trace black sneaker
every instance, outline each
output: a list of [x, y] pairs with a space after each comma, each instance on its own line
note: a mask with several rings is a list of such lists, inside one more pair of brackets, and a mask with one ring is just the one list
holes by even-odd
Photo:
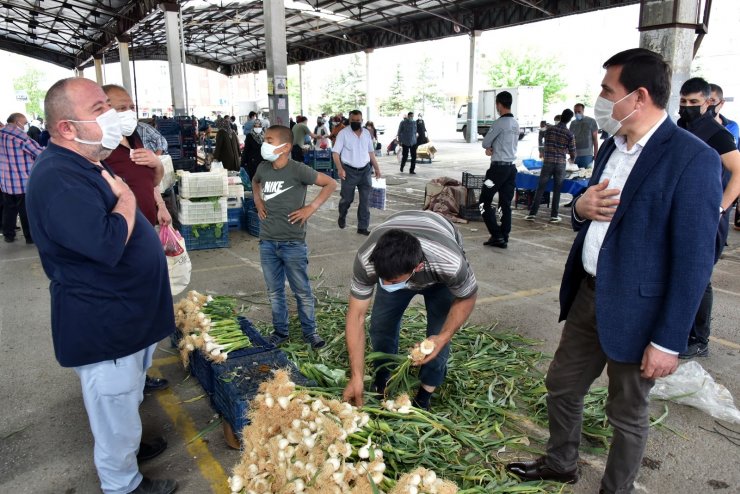
[[361, 235], [368, 236], [370, 235], [370, 231], [366, 229], [357, 229], [357, 233]]
[[310, 344], [313, 349], [319, 349], [325, 346], [326, 342], [318, 335], [319, 334], [315, 332], [311, 334], [303, 337], [305, 342]]
[[145, 384], [144, 391], [157, 391], [166, 389], [170, 386], [168, 380], [164, 379], [151, 377], [147, 375], [145, 380]]
[[170, 479], [159, 479], [153, 480], [146, 477], [143, 477], [142, 481], [136, 489], [129, 494], [172, 494], [177, 490], [178, 486], [177, 481]]
[[346, 226], [346, 219], [342, 217], [341, 217], [337, 219], [338, 226], [340, 229], [344, 229]]
[[288, 340], [289, 336], [287, 335], [281, 335], [275, 332], [271, 333], [267, 338], [268, 343], [274, 346], [277, 346]]
[[688, 345], [687, 350], [679, 354], [679, 359], [690, 359], [696, 357], [707, 357], [709, 354], [708, 343], [701, 343], [697, 342]]
[[385, 392], [390, 375], [385, 373], [384, 374], [375, 376], [372, 387], [374, 393], [378, 394], [378, 399], [381, 400], [385, 398]]

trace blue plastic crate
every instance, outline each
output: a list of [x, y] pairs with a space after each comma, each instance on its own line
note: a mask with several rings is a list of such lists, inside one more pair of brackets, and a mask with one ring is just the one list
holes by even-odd
[[303, 386], [310, 386], [315, 384], [302, 375], [296, 366], [288, 358], [282, 350], [276, 349], [269, 351], [228, 360], [214, 369], [214, 389], [212, 400], [215, 408], [232, 427], [239, 436], [241, 431], [249, 422], [247, 416], [249, 409], [249, 402], [256, 396], [260, 384], [272, 378], [274, 370], [286, 368], [290, 371], [292, 380], [297, 384]]
[[304, 158], [311, 161], [316, 160], [332, 160], [332, 153], [331, 149], [315, 149], [313, 150], [309, 150], [304, 153]]
[[230, 353], [228, 359], [222, 364], [213, 363], [209, 360], [199, 351], [192, 352], [190, 360], [190, 372], [200, 383], [206, 393], [212, 395], [214, 391], [214, 380], [215, 370], [220, 367], [226, 365], [234, 359], [238, 359], [244, 357], [269, 351], [274, 349], [273, 345], [269, 344], [246, 318], [239, 317], [238, 320], [242, 330], [252, 343], [252, 347], [235, 351]]
[[244, 217], [244, 209], [241, 207], [234, 208], [227, 208], [227, 219], [228, 227], [231, 228], [241, 229]]
[[253, 198], [245, 198], [243, 207], [244, 213], [244, 220], [243, 225], [245, 230], [252, 236], [259, 237], [260, 233], [260, 221], [254, 202]]
[[228, 223], [222, 223], [218, 229], [217, 224], [201, 225], [181, 225], [180, 232], [185, 241], [187, 250], [199, 250], [229, 247], [229, 240]]
[[538, 160], [532, 159], [522, 159], [523, 163], [525, 167], [529, 170], [537, 169], [541, 169], [543, 165], [543, 162]]

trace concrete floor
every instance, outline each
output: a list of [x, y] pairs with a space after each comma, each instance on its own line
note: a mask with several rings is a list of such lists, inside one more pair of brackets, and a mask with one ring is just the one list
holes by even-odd
[[[61, 368], [54, 359], [50, 335], [48, 284], [34, 248], [21, 242], [0, 245], [0, 373], [5, 376], [0, 385], [0, 493], [99, 493], [98, 482], [92, 460], [92, 439], [81, 397], [79, 382], [72, 370]], [[553, 353], [559, 337], [557, 293], [565, 259], [574, 236], [567, 221], [555, 226], [545, 222], [549, 211], [541, 211], [537, 223], [523, 222], [524, 210], [515, 211], [509, 250], [492, 249], [482, 245], [488, 236], [482, 223], [461, 225], [468, 255], [480, 284], [479, 300], [472, 321], [483, 324], [498, 322], [497, 330], [515, 330], [542, 341], [544, 351]], [[228, 449], [218, 428], [205, 435], [206, 441], [190, 440], [215, 418], [207, 400], [186, 401], [201, 395], [202, 390], [177, 363], [167, 342], [162, 342], [151, 373], [169, 378], [172, 385], [169, 390], [145, 397], [141, 412], [146, 434], [165, 434], [170, 446], [163, 455], [141, 466], [147, 476], [177, 478], [182, 493], [227, 492], [225, 477], [238, 458], [238, 452]], [[719, 435], [705, 431], [714, 427], [714, 420], [706, 414], [684, 406], [669, 404], [669, 414], [664, 423], [674, 430], [652, 430], [646, 455], [659, 463], [657, 469], [643, 468], [638, 479], [639, 493], [710, 493], [718, 484], [720, 492], [740, 492], [740, 448]], [[729, 245], [714, 272], [715, 302], [711, 356], [698, 361], [736, 397], [740, 397], [740, 303], [740, 232], [731, 231]], [[381, 158], [381, 171], [397, 185], [389, 185], [387, 211], [372, 210], [372, 227], [397, 210], [421, 208], [426, 181], [444, 175], [459, 179], [463, 170], [482, 174], [488, 165], [480, 147], [453, 138], [436, 142], [439, 152], [433, 163], [417, 166], [418, 175], [400, 174], [394, 157]], [[231, 231], [231, 248], [190, 253], [193, 261], [192, 288], [224, 294], [240, 294], [257, 302], [266, 302], [255, 237]], [[310, 221], [308, 243], [312, 253], [310, 271], [325, 286], [346, 294], [354, 252], [365, 238], [356, 234], [355, 208], [351, 209], [346, 230], [336, 228], [337, 192]], [[605, 457], [584, 456], [582, 480], [572, 489], [575, 493], [596, 493]], [[251, 318], [268, 321], [269, 313], [258, 303], [252, 306]], [[520, 155], [527, 157], [535, 144], [529, 135], [520, 147]], [[655, 415], [661, 415], [663, 404], [655, 404]]]

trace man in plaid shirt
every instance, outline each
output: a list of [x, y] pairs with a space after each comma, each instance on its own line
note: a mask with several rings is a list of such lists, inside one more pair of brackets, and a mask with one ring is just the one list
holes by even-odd
[[26, 214], [25, 199], [26, 186], [31, 167], [43, 149], [39, 144], [28, 136], [23, 130], [27, 122], [26, 116], [20, 113], [14, 113], [9, 116], [6, 126], [0, 130], [0, 187], [3, 197], [3, 216], [2, 220], [4, 241], [9, 243], [15, 241], [15, 233], [16, 217], [20, 215], [22, 229], [27, 244], [33, 244]]
[[576, 145], [575, 136], [567, 127], [574, 114], [572, 110], [566, 108], [561, 115], [560, 122], [546, 129], [544, 140], [543, 165], [534, 199], [529, 214], [524, 219], [528, 221], [534, 221], [546, 187], [549, 179], [553, 178], [553, 192], [550, 222], [557, 223], [561, 221], [558, 213], [561, 187], [565, 176], [566, 162], [566, 152], [571, 156], [570, 162], [573, 163], [576, 155]]

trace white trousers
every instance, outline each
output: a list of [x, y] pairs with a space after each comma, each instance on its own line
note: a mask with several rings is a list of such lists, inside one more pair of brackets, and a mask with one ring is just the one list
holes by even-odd
[[94, 448], [94, 461], [101, 484], [102, 491], [106, 494], [126, 494], [136, 489], [143, 478], [139, 470], [136, 456], [139, 448], [142, 432], [139, 406], [143, 399], [143, 391], [146, 373], [152, 362], [152, 358], [157, 343], [125, 357], [74, 368], [80, 379], [84, 401], [95, 443]]

